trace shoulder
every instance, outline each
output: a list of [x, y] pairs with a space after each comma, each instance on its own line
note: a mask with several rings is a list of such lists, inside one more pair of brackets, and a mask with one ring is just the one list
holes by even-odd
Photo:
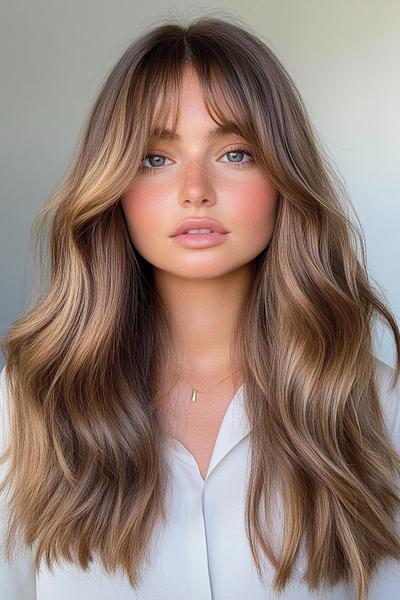
[[[20, 600], [36, 600], [36, 585], [35, 558], [32, 550], [24, 545], [18, 545], [17, 552], [10, 561], [6, 560], [4, 553], [4, 544], [8, 520], [8, 494], [4, 491], [0, 495], [0, 594], [1, 598], [17, 598]], [[5, 370], [4, 366], [0, 373], [0, 452], [4, 452], [8, 440], [9, 424], [9, 396], [6, 383]], [[2, 481], [6, 466], [4, 462], [0, 464], [0, 481]]]
[[385, 363], [375, 357], [375, 379], [380, 402], [383, 414], [388, 431], [392, 438], [394, 444], [397, 451], [400, 452], [400, 378], [395, 379], [395, 370]]
[[0, 374], [0, 452], [3, 451], [6, 444], [9, 427], [8, 418], [9, 420], [9, 397], [7, 388], [6, 384], [5, 367], [2, 367]]
[[[11, 427], [10, 418], [10, 394], [8, 388], [5, 367], [2, 367], [0, 374], [0, 458], [8, 447]], [[3, 459], [0, 463], [0, 483], [3, 479], [3, 476], [7, 469], [7, 460]]]

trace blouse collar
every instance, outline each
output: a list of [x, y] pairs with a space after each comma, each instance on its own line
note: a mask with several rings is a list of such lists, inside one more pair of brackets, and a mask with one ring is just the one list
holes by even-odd
[[215, 468], [228, 453], [243, 439], [250, 433], [251, 429], [250, 424], [245, 409], [244, 400], [244, 383], [242, 383], [229, 403], [220, 426], [214, 446], [207, 473], [205, 480], [201, 476], [196, 462], [192, 454], [186, 448], [183, 444], [171, 436], [168, 437], [171, 448], [177, 457], [185, 462], [191, 468], [196, 467], [202, 482], [208, 479]]

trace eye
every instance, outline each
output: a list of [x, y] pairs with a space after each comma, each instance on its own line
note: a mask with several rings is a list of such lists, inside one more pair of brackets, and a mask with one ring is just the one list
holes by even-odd
[[146, 155], [143, 161], [144, 162], [151, 159], [156, 158], [156, 160], [151, 162], [153, 162], [153, 164], [150, 163], [151, 166], [141, 166], [141, 170], [144, 171], [154, 171], [165, 165], [163, 164], [160, 165], [160, 160], [166, 159], [167, 158], [163, 155], [159, 154], [150, 154]]
[[[228, 161], [222, 161], [237, 167], [241, 167], [253, 162], [252, 155], [245, 149], [238, 146], [226, 151], [222, 156], [230, 155], [234, 157], [234, 162]], [[150, 173], [155, 173], [162, 168], [160, 167], [167, 166], [164, 164], [159, 164], [165, 160], [169, 160], [165, 155], [159, 154], [147, 154], [143, 160], [140, 167], [140, 171]], [[237, 163], [235, 159], [239, 158], [243, 155], [247, 155], [250, 159], [250, 160], [238, 162]], [[146, 166], [142, 164], [148, 160], [150, 162], [150, 166]]]
[[233, 162], [227, 161], [228, 163], [233, 165], [236, 167], [240, 167], [252, 162], [252, 156], [248, 151], [241, 147], [235, 147], [225, 152], [223, 156], [228, 155], [233, 155], [234, 159], [238, 158], [242, 155], [246, 155], [251, 158], [250, 159], [250, 160], [243, 162], [244, 161], [238, 162]]

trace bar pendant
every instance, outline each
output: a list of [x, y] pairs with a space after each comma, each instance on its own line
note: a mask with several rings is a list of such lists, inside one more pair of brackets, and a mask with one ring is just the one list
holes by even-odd
[[192, 402], [196, 402], [197, 400], [197, 390], [193, 389], [192, 391], [192, 395], [191, 400]]

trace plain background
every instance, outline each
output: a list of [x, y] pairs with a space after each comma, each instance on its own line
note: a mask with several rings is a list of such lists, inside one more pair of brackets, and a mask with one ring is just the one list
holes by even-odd
[[[292, 76], [305, 102], [318, 136], [345, 183], [365, 234], [369, 277], [385, 293], [389, 306], [400, 322], [400, 197], [399, 133], [400, 81], [398, 59], [400, 55], [400, 3], [396, 0], [292, 0], [249, 0], [246, 4], [233, 0], [226, 4], [154, 1], [150, 3], [115, 0], [61, 0], [2, 0], [0, 34], [1, 88], [1, 187], [0, 254], [1, 293], [0, 304], [0, 335], [4, 334], [10, 325], [26, 308], [31, 294], [33, 270], [30, 242], [31, 225], [34, 217], [63, 174], [71, 158], [84, 119], [108, 71], [129, 43], [147, 27], [175, 17], [189, 19], [206, 14], [221, 17], [232, 15], [257, 32], [278, 56]], [[378, 322], [375, 333], [376, 355], [388, 364], [394, 365], [393, 337]]]

